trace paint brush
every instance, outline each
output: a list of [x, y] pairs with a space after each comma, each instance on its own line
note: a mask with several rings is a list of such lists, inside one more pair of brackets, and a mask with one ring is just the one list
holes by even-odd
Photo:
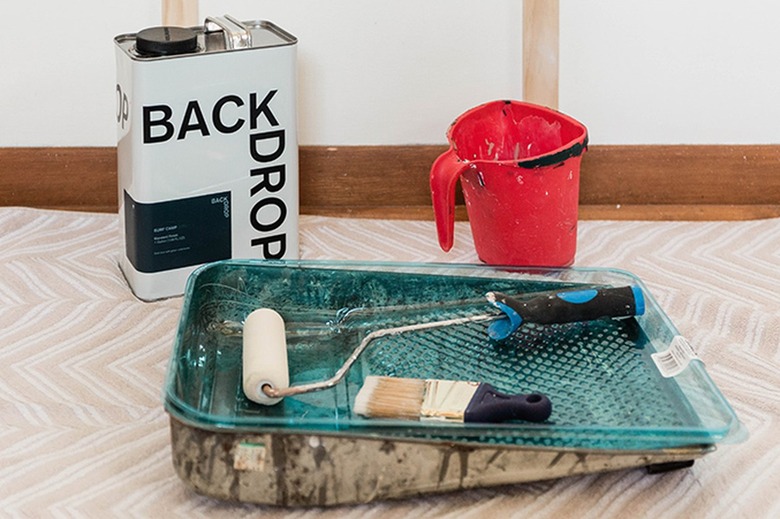
[[389, 418], [413, 420], [435, 420], [449, 422], [482, 423], [496, 423], [512, 420], [540, 422], [549, 418], [553, 406], [546, 396], [536, 393], [511, 395], [500, 392], [487, 383], [430, 379], [419, 379], [377, 376], [367, 376], [362, 387], [356, 396], [354, 409], [357, 414], [370, 418]]

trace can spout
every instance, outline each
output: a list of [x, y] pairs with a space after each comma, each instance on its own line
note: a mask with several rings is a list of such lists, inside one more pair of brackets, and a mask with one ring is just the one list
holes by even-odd
[[135, 47], [137, 52], [141, 55], [148, 57], [171, 56], [196, 52], [198, 47], [197, 33], [191, 29], [180, 27], [161, 26], [148, 28], [141, 31], [137, 34]]

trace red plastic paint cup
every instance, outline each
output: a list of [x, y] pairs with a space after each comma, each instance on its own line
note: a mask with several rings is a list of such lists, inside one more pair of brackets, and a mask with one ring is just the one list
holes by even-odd
[[439, 243], [446, 252], [453, 246], [455, 187], [460, 179], [477, 254], [483, 262], [498, 265], [548, 266], [568, 266], [573, 262], [576, 249], [580, 166], [582, 155], [587, 147], [587, 129], [580, 122], [549, 108], [517, 101], [494, 101], [471, 109], [457, 118], [448, 129], [449, 150], [437, 158], [431, 168], [430, 183]]

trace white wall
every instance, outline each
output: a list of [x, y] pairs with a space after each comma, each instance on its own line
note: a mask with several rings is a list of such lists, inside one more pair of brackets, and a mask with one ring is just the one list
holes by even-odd
[[[301, 144], [388, 144], [443, 143], [446, 126], [460, 111], [493, 98], [522, 98], [522, 1], [514, 0], [200, 0], [200, 16], [230, 14], [242, 19], [268, 18], [299, 37], [299, 135]], [[692, 2], [675, 1], [561, 0], [561, 55], [560, 108], [588, 125], [593, 144], [654, 143], [780, 143], [780, 38], [774, 26], [780, 18], [780, 4], [759, 0]], [[160, 0], [74, 0], [68, 3], [57, 0], [2, 0], [0, 43], [0, 146], [110, 146], [115, 144], [115, 74], [113, 36], [160, 23]]]
[[723, 0], [693, 1], [669, 0], [637, 1], [606, 0], [592, 1], [561, 0], [561, 67], [560, 106], [588, 124], [594, 143], [780, 143], [780, 30], [780, 3], [761, 0], [730, 2]]

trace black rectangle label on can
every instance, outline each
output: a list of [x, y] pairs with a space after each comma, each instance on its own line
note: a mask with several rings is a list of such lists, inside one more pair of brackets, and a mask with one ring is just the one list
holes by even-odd
[[124, 190], [124, 206], [126, 253], [129, 260], [138, 272], [152, 273], [196, 265], [230, 258], [232, 254], [231, 219], [231, 197], [229, 191], [156, 203], [138, 203]]

